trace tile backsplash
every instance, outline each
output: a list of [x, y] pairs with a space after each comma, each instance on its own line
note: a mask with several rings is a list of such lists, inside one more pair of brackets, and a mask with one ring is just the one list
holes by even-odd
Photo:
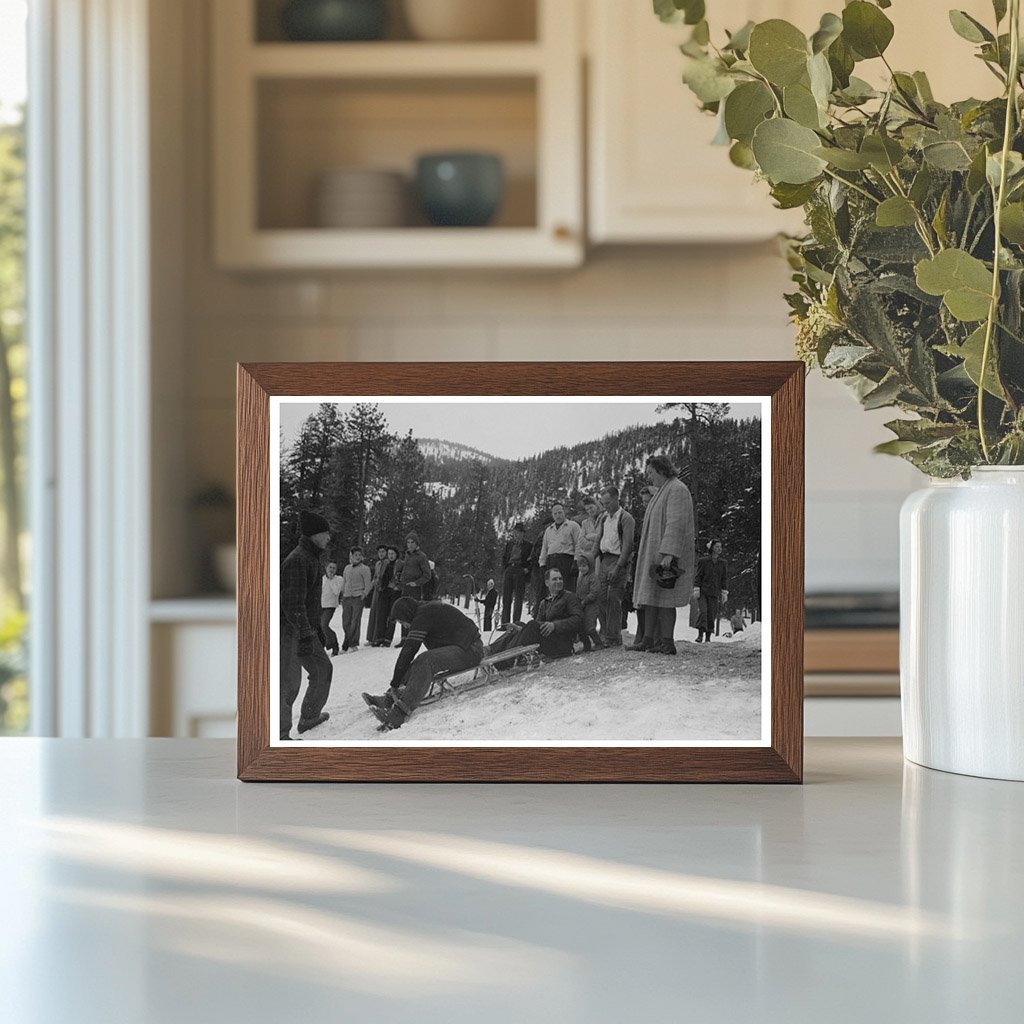
[[[372, 360], [607, 360], [792, 358], [792, 333], [781, 296], [787, 285], [787, 267], [769, 244], [760, 247], [648, 248], [595, 253], [587, 265], [573, 272], [398, 272], [310, 277], [236, 277], [215, 272], [202, 260], [191, 261], [185, 287], [188, 372], [184, 382], [186, 461], [195, 483], [231, 479], [233, 471], [234, 369], [235, 361], [341, 359]], [[807, 430], [807, 578], [809, 590], [894, 588], [898, 580], [898, 507], [916, 484], [916, 472], [897, 460], [872, 454], [871, 446], [884, 438], [885, 413], [866, 414], [840, 384], [808, 377]]]

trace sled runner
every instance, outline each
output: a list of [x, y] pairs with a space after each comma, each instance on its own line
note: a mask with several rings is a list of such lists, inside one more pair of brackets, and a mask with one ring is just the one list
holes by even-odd
[[[539, 645], [534, 644], [510, 649], [484, 658], [475, 668], [453, 672], [441, 672], [434, 676], [430, 690], [420, 703], [420, 707], [436, 702], [446, 695], [468, 692], [491, 684], [502, 678], [532, 670], [540, 665]], [[510, 668], [498, 668], [508, 662], [514, 662]], [[461, 676], [466, 678], [461, 682], [455, 681]]]

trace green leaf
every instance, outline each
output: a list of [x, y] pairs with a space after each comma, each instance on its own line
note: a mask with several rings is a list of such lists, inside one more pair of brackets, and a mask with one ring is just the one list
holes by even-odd
[[954, 31], [963, 38], [973, 43], [980, 44], [987, 41], [991, 42], [995, 41], [995, 36], [979, 22], [965, 12], [957, 10], [949, 10], [949, 19]]
[[843, 10], [843, 38], [853, 51], [862, 59], [880, 57], [885, 51], [893, 37], [894, 29], [892, 22], [874, 5], [863, 0], [853, 0]]
[[864, 137], [859, 152], [867, 159], [872, 167], [884, 173], [892, 173], [903, 158], [904, 152], [900, 144], [893, 139], [879, 134], [871, 134]]
[[735, 141], [730, 149], [729, 156], [731, 163], [738, 167], [748, 170], [758, 170], [757, 163], [752, 150], [749, 145], [741, 141]]
[[706, 19], [701, 19], [694, 27], [691, 37], [692, 41], [702, 46], [707, 46], [710, 41], [710, 31], [708, 23]]
[[950, 193], [947, 188], [943, 193], [931, 223], [941, 246], [945, 247], [950, 242], [946, 228], [946, 222], [949, 205]]
[[894, 374], [861, 398], [861, 402], [866, 410], [872, 410], [892, 405], [896, 402], [903, 387], [898, 376]]
[[819, 147], [813, 152], [831, 165], [845, 171], [854, 171], [866, 169], [871, 166], [871, 162], [866, 156], [854, 151], [840, 148], [826, 147]]
[[749, 145], [756, 127], [775, 111], [775, 100], [769, 88], [760, 82], [748, 82], [738, 85], [725, 101], [725, 126], [731, 138]]
[[[940, 346], [937, 350], [953, 358], [963, 360], [963, 369], [975, 386], [980, 386], [982, 363], [984, 351], [985, 325], [981, 325], [959, 346]], [[985, 373], [985, 391], [1005, 401], [1005, 392], [999, 380], [996, 365], [996, 354], [994, 340], [990, 345], [989, 358]]]
[[1014, 244], [1024, 246], [1024, 203], [1008, 204], [1003, 210], [1001, 217], [1001, 234], [1004, 239]]
[[818, 182], [813, 181], [808, 183], [799, 184], [779, 183], [772, 186], [771, 194], [779, 209], [792, 209], [801, 207], [817, 192]]
[[690, 59], [684, 71], [683, 81], [704, 104], [720, 101], [729, 95], [736, 86], [734, 79], [722, 68], [718, 61], [707, 59]]
[[992, 274], [982, 261], [959, 249], [946, 249], [930, 259], [923, 260], [916, 265], [915, 271], [917, 283], [921, 290], [932, 295], [941, 295], [947, 307], [955, 318], [964, 322], [972, 322], [986, 318], [989, 310]]
[[745, 25], [730, 36], [729, 41], [723, 49], [745, 54], [749, 47], [751, 33], [756, 23], [753, 21], [748, 21]]
[[948, 171], [959, 171], [968, 170], [971, 165], [971, 158], [960, 142], [942, 140], [925, 144], [922, 149], [923, 158], [936, 169]]
[[828, 49], [835, 40], [839, 38], [843, 30], [843, 23], [841, 18], [834, 14], [826, 13], [821, 16], [819, 29], [811, 38], [812, 53], [816, 55]]
[[824, 126], [824, 120], [820, 109], [814, 96], [811, 91], [809, 82], [803, 81], [784, 87], [783, 92], [783, 105], [786, 115], [797, 123], [811, 129], [817, 129]]
[[[1007, 154], [1006, 167], [1006, 178], [1008, 190], [1012, 191], [1015, 186], [1015, 182], [1024, 174], [1024, 157], [1012, 150]], [[986, 162], [986, 177], [994, 193], [998, 188], [1003, 165], [1003, 155], [1001, 151], [990, 155]]]
[[919, 71], [913, 73], [912, 77], [917, 87], [918, 94], [926, 104], [934, 103], [934, 96], [926, 73]]
[[805, 73], [809, 53], [807, 39], [795, 26], [781, 19], [770, 19], [755, 26], [751, 33], [748, 58], [755, 68], [771, 83], [783, 87], [796, 83]]
[[844, 89], [848, 86], [855, 66], [855, 57], [852, 51], [841, 36], [828, 48], [827, 53], [830, 66], [837, 88]]
[[772, 183], [804, 184], [818, 178], [826, 166], [826, 162], [814, 153], [820, 144], [820, 140], [815, 132], [787, 119], [777, 118], [759, 123], [753, 135], [752, 148], [760, 169]]
[[916, 223], [917, 219], [915, 208], [909, 200], [902, 197], [897, 196], [887, 199], [879, 204], [875, 212], [875, 223], [879, 228], [910, 226]]
[[920, 447], [919, 443], [915, 441], [903, 440], [891, 440], [874, 446], [873, 451], [878, 454], [886, 454], [890, 455], [901, 456]]
[[911, 420], [899, 419], [885, 423], [885, 427], [895, 434], [899, 440], [912, 441], [923, 444], [931, 443], [956, 436], [963, 432], [963, 425], [955, 423], [939, 423], [925, 419]]
[[987, 147], [982, 147], [975, 155], [971, 161], [966, 181], [966, 187], [970, 195], [975, 196], [986, 185], [986, 167], [988, 155]]
[[810, 58], [807, 63], [808, 78], [810, 83], [810, 88], [819, 109], [822, 113], [822, 125], [827, 124], [827, 117], [831, 92], [833, 87], [833, 77], [827, 58], [823, 53]]
[[840, 95], [843, 100], [853, 105], [858, 105], [878, 97], [881, 94], [868, 83], [855, 76], [850, 76], [846, 87], [841, 90]]
[[654, 11], [663, 23], [697, 25], [705, 16], [705, 0], [653, 0]]
[[934, 181], [934, 176], [928, 165], [923, 164], [915, 176], [908, 194], [909, 199], [917, 206], [921, 206], [927, 197]]
[[718, 146], [729, 146], [732, 142], [725, 127], [723, 112], [720, 105], [716, 120], [717, 124], [716, 132], [711, 141], [711, 145]]
[[1006, 17], [1007, 11], [1007, 0], [993, 0], [993, 7], [997, 25]]

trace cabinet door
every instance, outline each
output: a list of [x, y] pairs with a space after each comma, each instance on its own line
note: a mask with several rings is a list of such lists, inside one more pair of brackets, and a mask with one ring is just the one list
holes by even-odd
[[[715, 120], [699, 112], [696, 102], [680, 79], [684, 63], [677, 46], [690, 32], [686, 26], [663, 26], [653, 14], [651, 0], [587, 0], [590, 31], [589, 231], [592, 242], [698, 242], [764, 239], [780, 231], [801, 231], [800, 211], [776, 211], [767, 196], [767, 187], [730, 163], [725, 148], [709, 145], [716, 129]], [[972, 45], [954, 35], [945, 7], [930, 0], [901, 0], [886, 11], [897, 31], [887, 56], [896, 69], [927, 71], [937, 98], [947, 103], [973, 95], [984, 98], [998, 94], [998, 81], [974, 58]], [[736, 29], [749, 19], [786, 18], [810, 35], [827, 9], [840, 13], [844, 3], [825, 0], [709, 0], [707, 7], [714, 39], [721, 39], [724, 28]], [[956, 4], [989, 26], [993, 22], [991, 0], [963, 0]], [[857, 73], [875, 84], [887, 83], [888, 75], [881, 61], [860, 63]]]
[[[589, 222], [593, 242], [698, 242], [763, 239], [782, 231], [799, 230], [802, 220], [798, 213], [775, 211], [764, 183], [755, 183], [750, 173], [730, 164], [727, 148], [709, 144], [716, 131], [715, 119], [699, 111], [695, 99], [680, 79], [685, 62], [677, 47], [688, 37], [689, 27], [663, 25], [654, 14], [650, 0], [590, 0], [590, 69]], [[721, 38], [724, 28], [737, 29], [749, 19], [789, 16], [806, 30], [808, 18], [797, 18], [799, 3], [765, 0], [736, 0], [715, 4], [707, 4], [714, 38]], [[824, 10], [822, 0], [803, 0], [802, 6]]]

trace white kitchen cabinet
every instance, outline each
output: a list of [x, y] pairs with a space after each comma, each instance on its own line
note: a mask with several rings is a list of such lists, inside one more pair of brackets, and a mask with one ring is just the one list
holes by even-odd
[[[689, 27], [663, 25], [653, 13], [650, 0], [586, 0], [589, 35], [588, 167], [589, 187], [589, 233], [592, 243], [745, 241], [769, 238], [781, 231], [798, 232], [803, 227], [801, 212], [775, 210], [764, 183], [755, 183], [750, 173], [730, 164], [727, 148], [709, 144], [717, 127], [714, 119], [700, 112], [696, 100], [680, 80], [685, 61], [677, 47], [689, 36]], [[888, 57], [896, 69], [927, 71], [937, 98], [944, 101], [997, 94], [998, 83], [973, 55], [973, 46], [953, 34], [945, 8], [926, 0], [901, 0], [886, 11], [897, 29]], [[713, 40], [724, 38], [724, 28], [737, 29], [748, 20], [786, 18], [810, 35], [817, 27], [822, 12], [841, 11], [843, 4], [820, 0], [708, 0], [707, 7]], [[956, 5], [988, 24], [993, 20], [990, 0], [970, 0]], [[888, 76], [880, 60], [858, 64], [858, 75], [877, 83]]]
[[[492, 42], [427, 43], [400, 37], [373, 42], [307, 43], [283, 40], [274, 27], [275, 0], [219, 0], [212, 6], [212, 68], [213, 232], [216, 263], [224, 269], [295, 269], [449, 267], [573, 267], [582, 262], [584, 249], [582, 64], [578, 4], [564, 0], [537, 0], [535, 38]], [[430, 227], [411, 201], [403, 226], [366, 229], [319, 227], [313, 197], [324, 174], [338, 168], [367, 168], [402, 173], [411, 182], [418, 154], [472, 149], [499, 154], [505, 167], [506, 195], [494, 224], [479, 228]]]
[[[727, 148], [709, 144], [716, 131], [715, 119], [699, 111], [696, 100], [681, 81], [684, 60], [677, 47], [689, 36], [689, 26], [666, 26], [657, 19], [648, 0], [589, 0], [589, 92], [588, 115], [589, 163], [589, 232], [592, 243], [740, 241], [766, 239], [782, 231], [798, 230], [802, 222], [799, 212], [774, 210], [765, 183], [755, 183], [750, 173], [730, 164]], [[708, 1], [708, 15], [714, 38], [722, 38], [723, 28], [738, 29], [748, 20], [782, 16], [796, 21], [803, 28], [817, 23], [817, 16], [801, 17], [799, 9], [823, 10], [821, 0], [732, 0], [727, 4]]]
[[158, 600], [151, 605], [151, 735], [203, 738], [233, 737], [235, 733], [236, 707], [236, 613], [233, 598]]

